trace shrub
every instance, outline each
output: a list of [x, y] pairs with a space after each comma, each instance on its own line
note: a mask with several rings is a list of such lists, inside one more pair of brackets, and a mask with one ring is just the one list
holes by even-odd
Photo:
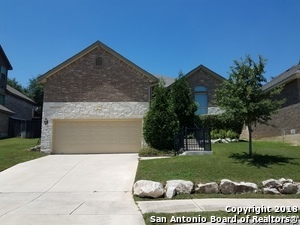
[[161, 151], [158, 150], [150, 147], [144, 147], [146, 148], [142, 148], [139, 152], [139, 156], [142, 157], [157, 156], [161, 154]]
[[242, 130], [243, 124], [242, 122], [226, 118], [223, 114], [219, 114], [217, 115], [204, 115], [196, 116], [195, 121], [196, 125], [199, 127], [204, 127], [209, 128], [212, 130], [223, 130], [228, 131], [230, 130], [235, 133], [240, 134]]
[[175, 113], [169, 96], [165, 87], [161, 81], [158, 86], [155, 87], [153, 99], [151, 100], [149, 110], [144, 118], [143, 134], [146, 142], [150, 147], [160, 150], [169, 150], [173, 149], [174, 145], [174, 134], [178, 131], [179, 127], [179, 123], [177, 117]]

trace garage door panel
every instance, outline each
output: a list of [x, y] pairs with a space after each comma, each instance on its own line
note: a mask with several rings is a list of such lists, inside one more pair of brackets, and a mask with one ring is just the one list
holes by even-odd
[[57, 153], [73, 154], [76, 153], [107, 153], [130, 152], [138, 152], [141, 146], [142, 126], [142, 120], [133, 120], [127, 121], [123, 120], [103, 121], [96, 121], [82, 120], [78, 121], [58, 120], [54, 120], [53, 147], [52, 152]]

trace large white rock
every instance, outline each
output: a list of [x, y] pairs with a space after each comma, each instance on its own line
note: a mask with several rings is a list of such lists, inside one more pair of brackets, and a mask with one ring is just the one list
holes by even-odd
[[296, 194], [298, 191], [298, 186], [297, 184], [289, 183], [284, 183], [282, 187], [282, 188], [279, 189], [280, 193], [285, 194]]
[[163, 186], [160, 182], [156, 182], [148, 180], [140, 180], [136, 182], [133, 187], [134, 189], [134, 195], [136, 195], [140, 197], [147, 197], [156, 198], [160, 197], [164, 195], [164, 190]]
[[165, 187], [167, 189], [171, 187], [175, 187], [177, 195], [178, 194], [191, 194], [191, 193], [193, 190], [194, 185], [193, 182], [189, 181], [181, 180], [168, 180]]
[[263, 188], [263, 193], [266, 194], [280, 194], [280, 192], [275, 188]]
[[165, 196], [168, 198], [173, 198], [176, 194], [176, 188], [174, 187], [168, 187], [166, 190]]
[[267, 179], [269, 180], [262, 181], [262, 183], [263, 187], [268, 188], [278, 188], [282, 186], [282, 185], [278, 180], [272, 179]]
[[298, 189], [296, 194], [300, 194], [300, 183], [294, 183], [297, 185]]
[[239, 183], [236, 183], [236, 193], [256, 193], [258, 191], [258, 187], [257, 184], [248, 182], [243, 182]]
[[254, 193], [258, 191], [258, 187], [255, 183], [245, 182], [239, 182], [241, 183], [231, 181], [231, 180], [226, 179], [222, 179], [220, 185], [220, 189], [221, 193], [226, 194], [246, 193]]
[[196, 193], [200, 193], [209, 194], [217, 193], [221, 192], [219, 190], [218, 184], [215, 182], [209, 182], [211, 183], [199, 184], [198, 184], [195, 190]]
[[292, 179], [288, 179], [282, 178], [277, 181], [282, 185], [286, 183], [293, 183], [293, 180]]
[[226, 194], [235, 194], [236, 192], [236, 183], [230, 180], [226, 179], [222, 179], [220, 184], [219, 188], [221, 192], [221, 193]]

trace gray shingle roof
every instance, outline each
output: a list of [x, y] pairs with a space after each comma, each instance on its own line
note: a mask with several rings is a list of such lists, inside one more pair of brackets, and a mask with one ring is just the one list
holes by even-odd
[[35, 104], [35, 102], [31, 99], [17, 90], [8, 85], [7, 86], [6, 88], [7, 92], [8, 92], [13, 95], [22, 99], [33, 104]]
[[[280, 85], [285, 84], [294, 79], [294, 75], [300, 74], [300, 64], [296, 64], [298, 65], [295, 65], [290, 68], [273, 79], [269, 82], [265, 84], [262, 88], [264, 89], [262, 90], [270, 90]], [[295, 77], [296, 79], [296, 76]]]
[[0, 112], [3, 112], [7, 114], [14, 114], [14, 112], [8, 109], [2, 105], [0, 105]]

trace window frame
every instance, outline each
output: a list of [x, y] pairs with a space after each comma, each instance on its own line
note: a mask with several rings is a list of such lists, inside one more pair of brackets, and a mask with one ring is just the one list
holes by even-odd
[[[194, 88], [194, 97], [195, 101], [198, 105], [197, 111], [195, 112], [197, 116], [198, 115], [203, 115], [208, 114], [208, 93], [207, 88], [208, 90], [207, 86], [203, 85], [199, 85], [195, 87]], [[198, 101], [196, 100], [196, 96], [202, 96], [200, 95], [205, 96], [205, 105], [204, 107], [200, 107], [200, 105]]]

